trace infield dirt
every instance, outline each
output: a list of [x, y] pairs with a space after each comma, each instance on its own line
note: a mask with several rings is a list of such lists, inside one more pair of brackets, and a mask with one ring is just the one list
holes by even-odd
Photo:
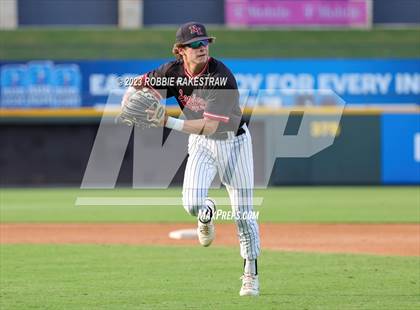
[[[413, 256], [420, 256], [420, 225], [415, 224], [271, 224], [260, 224], [262, 248], [274, 250], [304, 252], [339, 253], [352, 253], [384, 255]], [[172, 230], [195, 228], [190, 224], [57, 224], [20, 224], [0, 224], [0, 243], [5, 244], [118, 244], [145, 245], [198, 245], [197, 240], [174, 240], [167, 237]], [[217, 235], [214, 245], [219, 246], [239, 246], [234, 224], [217, 224], [216, 229]]]

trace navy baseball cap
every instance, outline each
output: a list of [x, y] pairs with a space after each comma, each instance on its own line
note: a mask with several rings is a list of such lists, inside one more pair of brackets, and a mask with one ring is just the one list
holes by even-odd
[[180, 26], [176, 33], [176, 43], [179, 44], [189, 44], [196, 41], [204, 40], [208, 40], [211, 42], [216, 38], [214, 37], [209, 37], [207, 34], [206, 28], [203, 24], [195, 22], [189, 22]]

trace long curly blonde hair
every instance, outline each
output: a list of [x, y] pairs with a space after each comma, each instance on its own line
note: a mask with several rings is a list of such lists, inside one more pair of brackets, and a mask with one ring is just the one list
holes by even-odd
[[172, 54], [174, 55], [177, 60], [181, 60], [183, 59], [182, 56], [179, 51], [180, 49], [181, 48], [185, 46], [179, 43], [175, 43], [173, 46], [172, 50]]

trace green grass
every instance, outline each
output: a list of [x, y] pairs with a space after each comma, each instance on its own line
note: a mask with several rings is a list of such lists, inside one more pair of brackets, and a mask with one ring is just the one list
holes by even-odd
[[[259, 218], [260, 222], [341, 223], [420, 223], [420, 190], [416, 187], [281, 187], [255, 191], [255, 197], [263, 197], [263, 205], [254, 208], [260, 212]], [[194, 218], [188, 215], [181, 206], [75, 206], [76, 197], [181, 197], [181, 188], [175, 188], [163, 190], [138, 190], [128, 189], [100, 190], [58, 189], [0, 189], [0, 222], [195, 222]], [[212, 190], [210, 194], [213, 197], [227, 197], [225, 190]], [[225, 206], [220, 209], [228, 210], [229, 206]]]
[[[216, 44], [211, 47], [212, 55], [216, 57], [233, 58], [274, 58], [278, 57], [293, 58], [330, 57], [334, 58], [347, 57], [351, 58], [360, 57], [370, 58], [375, 57], [420, 57], [420, 29], [396, 29], [392, 30], [376, 29], [370, 31], [362, 30], [326, 30], [318, 31], [296, 30], [292, 31], [260, 30], [228, 30], [221, 28], [210, 28], [210, 33], [217, 37]], [[154, 28], [132, 31], [124, 31], [113, 29], [92, 29], [88, 30], [72, 29], [22, 29], [14, 31], [0, 31], [0, 60], [59, 59], [128, 59], [151, 58], [172, 58], [171, 51], [176, 29], [158, 29]]]
[[[237, 248], [216, 247], [204, 248], [197, 246], [183, 247], [104, 245], [4, 245], [0, 246], [0, 309], [241, 309], [245, 308], [268, 309], [416, 309], [420, 306], [420, 262], [418, 257], [393, 257], [358, 255], [287, 253], [264, 250], [259, 260], [262, 295], [258, 298], [239, 298], [238, 293], [240, 284], [241, 260]], [[264, 204], [258, 208], [261, 222], [419, 222], [420, 213], [419, 190], [415, 187], [286, 187], [255, 191], [256, 196], [264, 198]], [[86, 206], [74, 207], [76, 197], [137, 197], [141, 196], [176, 197], [181, 195], [181, 188], [173, 188], [162, 191], [125, 189], [101, 190], [58, 189], [1, 189], [0, 216], [2, 222], [194, 222], [194, 218], [187, 215], [181, 206]], [[212, 190], [212, 196], [226, 196], [225, 192]]]
[[265, 251], [260, 260], [261, 297], [255, 298], [242, 298], [238, 296], [240, 284], [241, 262], [236, 249], [217, 247], [210, 248], [192, 247], [150, 247], [95, 245], [1, 245], [0, 309], [242, 309], [246, 308], [265, 309], [418, 309], [420, 305], [419, 258], [288, 253]]

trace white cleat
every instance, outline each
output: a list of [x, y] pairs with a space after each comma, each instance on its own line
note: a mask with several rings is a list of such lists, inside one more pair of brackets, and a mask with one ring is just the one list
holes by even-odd
[[242, 281], [242, 286], [239, 293], [240, 296], [258, 296], [259, 294], [259, 282], [258, 275], [248, 274], [242, 274], [244, 275], [240, 278]]
[[198, 224], [197, 233], [200, 244], [205, 247], [208, 247], [212, 242], [215, 238], [215, 226], [213, 220], [216, 210], [215, 202], [212, 199], [208, 198], [205, 200], [205, 204], [211, 208], [213, 213], [213, 215], [211, 219], [207, 223], [203, 223], [199, 220], [198, 219]]

